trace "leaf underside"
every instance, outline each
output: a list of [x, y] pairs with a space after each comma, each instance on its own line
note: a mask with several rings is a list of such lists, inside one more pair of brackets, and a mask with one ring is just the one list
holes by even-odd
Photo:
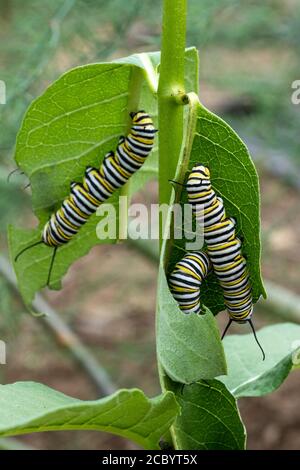
[[287, 376], [297, 362], [299, 365], [299, 358], [296, 353], [300, 351], [300, 326], [292, 323], [285, 323], [268, 326], [262, 329], [257, 334], [266, 354], [266, 360], [262, 361], [261, 353], [253, 337], [252, 333], [245, 335], [231, 335], [224, 339], [224, 345], [228, 369], [228, 376], [218, 377], [226, 386], [235, 397], [260, 396], [270, 393], [277, 389]]
[[67, 430], [90, 430], [103, 431], [119, 435], [129, 439], [147, 449], [159, 449], [158, 442], [161, 436], [168, 430], [178, 411], [178, 406], [174, 397], [173, 393], [169, 392], [152, 399], [147, 398], [142, 391], [137, 389], [127, 390], [120, 390], [112, 395], [96, 401], [82, 401], [65, 395], [41, 384], [30, 382], [19, 382], [8, 385], [0, 385], [0, 436], [8, 436], [35, 432]]

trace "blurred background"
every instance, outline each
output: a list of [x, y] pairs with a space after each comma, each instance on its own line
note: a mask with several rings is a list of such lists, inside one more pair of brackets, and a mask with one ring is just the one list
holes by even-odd
[[[159, 50], [160, 46], [161, 0], [54, 0], [50, 2], [34, 0], [0, 0], [0, 79], [7, 83], [7, 105], [0, 105], [0, 229], [1, 233], [0, 284], [0, 338], [8, 343], [7, 365], [0, 365], [0, 382], [4, 383], [22, 380], [36, 380], [80, 399], [95, 399], [113, 387], [140, 387], [150, 396], [160, 393], [156, 369], [154, 324], [157, 266], [154, 250], [130, 243], [95, 247], [90, 254], [75, 263], [64, 280], [62, 290], [58, 292], [45, 291], [39, 300], [50, 314], [50, 319], [34, 318], [26, 310], [10, 279], [5, 260], [7, 256], [6, 227], [9, 222], [24, 226], [35, 224], [30, 205], [30, 189], [24, 189], [27, 182], [24, 176], [15, 173], [7, 184], [7, 174], [16, 167], [13, 159], [15, 138], [26, 108], [50, 83], [69, 68], [91, 62], [108, 61], [136, 52]], [[263, 273], [270, 298], [255, 307], [255, 319], [257, 327], [281, 321], [300, 321], [300, 219], [300, 157], [299, 141], [300, 107], [291, 103], [292, 82], [300, 78], [300, 2], [296, 0], [189, 0], [188, 44], [198, 47], [200, 56], [200, 98], [205, 105], [231, 123], [249, 146], [260, 176], [262, 204]], [[300, 418], [299, 395], [300, 371], [293, 373], [279, 390], [267, 397], [240, 400], [241, 413], [248, 430], [248, 448], [253, 449], [300, 449]], [[123, 439], [96, 432], [53, 432], [21, 437], [16, 441], [0, 441], [0, 447], [27, 445], [39, 449], [127, 449], [135, 447]], [[157, 182], [151, 182], [136, 198], [140, 201], [157, 202]], [[226, 314], [220, 314], [218, 320], [221, 327], [226, 319]]]

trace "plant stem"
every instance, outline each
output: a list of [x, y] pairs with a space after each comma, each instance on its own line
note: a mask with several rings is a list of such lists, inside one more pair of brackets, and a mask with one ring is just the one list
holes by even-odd
[[[171, 195], [171, 186], [168, 180], [174, 178], [178, 160], [180, 156], [183, 139], [183, 106], [184, 102], [181, 98], [185, 95], [184, 84], [185, 37], [186, 35], [186, 24], [187, 0], [163, 0], [163, 7], [162, 36], [160, 75], [158, 88], [159, 136], [159, 204], [169, 204]], [[164, 378], [164, 372], [161, 365], [158, 360], [158, 372], [162, 391], [166, 391], [166, 386]], [[160, 245], [162, 242], [162, 236], [164, 229], [160, 220]], [[171, 430], [171, 435], [168, 440], [173, 440], [174, 445], [175, 440]]]
[[171, 186], [168, 180], [173, 178], [175, 173], [182, 143], [183, 137], [183, 102], [177, 98], [184, 95], [184, 67], [185, 47], [187, 0], [164, 0], [163, 5], [162, 40], [161, 54], [160, 75], [158, 90], [159, 128], [159, 204], [169, 203], [171, 192]]
[[[194, 91], [184, 96], [189, 105], [189, 109], [188, 118], [186, 122], [185, 144], [179, 158], [175, 175], [175, 181], [183, 184], [188, 165], [192, 146], [194, 137], [197, 118], [197, 112], [200, 105], [198, 96]], [[167, 269], [171, 251], [174, 241], [174, 215], [172, 212], [170, 220], [170, 238], [166, 240], [165, 249], [163, 256], [163, 265], [166, 271]], [[175, 204], [179, 204], [180, 202], [182, 190], [182, 186], [176, 186], [175, 196], [170, 199], [170, 203]]]

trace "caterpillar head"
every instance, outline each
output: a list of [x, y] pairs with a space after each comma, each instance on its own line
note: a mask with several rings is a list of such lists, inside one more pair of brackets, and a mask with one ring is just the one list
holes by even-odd
[[206, 189], [209, 189], [210, 185], [210, 172], [208, 168], [203, 165], [199, 164], [200, 165], [195, 165], [192, 169], [188, 177], [187, 181], [187, 185], [188, 191], [191, 190], [195, 190], [200, 186], [205, 186]]
[[243, 313], [242, 317], [238, 315], [235, 316], [233, 312], [231, 312], [230, 311], [232, 320], [236, 323], [243, 324], [249, 322], [249, 320], [251, 320], [253, 312], [253, 305], [252, 305], [244, 312]]
[[136, 130], [139, 129], [143, 129], [152, 130], [154, 134], [156, 131], [153, 124], [152, 118], [144, 110], [140, 110], [140, 111], [130, 113], [130, 117], [132, 118], [132, 125]]
[[189, 176], [190, 178], [194, 178], [201, 179], [210, 180], [210, 173], [209, 168], [204, 166], [205, 165], [198, 164], [193, 167]]

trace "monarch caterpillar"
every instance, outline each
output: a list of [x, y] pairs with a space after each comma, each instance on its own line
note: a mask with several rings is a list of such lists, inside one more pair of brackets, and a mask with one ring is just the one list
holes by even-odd
[[[202, 165], [196, 165], [192, 169], [188, 177], [186, 186], [188, 195], [188, 200], [191, 205], [196, 221], [204, 226], [204, 237], [207, 247], [207, 253], [215, 273], [218, 279], [222, 289], [225, 303], [229, 316], [229, 321], [222, 336], [222, 340], [233, 321], [240, 323], [248, 322], [253, 332], [255, 339], [261, 350], [263, 355], [263, 361], [265, 358], [265, 354], [257, 338], [252, 320], [253, 308], [251, 284], [247, 268], [246, 260], [241, 253], [242, 243], [235, 235], [235, 220], [232, 218], [226, 218], [225, 210], [222, 198], [217, 196], [211, 185], [209, 169]], [[184, 288], [187, 293], [188, 285], [185, 283]]]
[[182, 312], [186, 314], [194, 313], [199, 314], [201, 310], [200, 297], [200, 289], [202, 282], [206, 277], [212, 267], [211, 261], [205, 252], [192, 252], [185, 255], [176, 265], [169, 278], [169, 286], [174, 298], [178, 303]]
[[154, 127], [152, 119], [144, 110], [134, 113], [130, 113], [132, 124], [129, 134], [125, 137], [120, 138], [116, 152], [110, 151], [105, 157], [99, 169], [87, 166], [82, 184], [72, 181], [70, 194], [63, 202], [60, 208], [52, 214], [49, 221], [45, 224], [41, 240], [21, 250], [16, 257], [15, 261], [27, 250], [39, 244], [44, 244], [54, 249], [48, 274], [47, 285], [49, 285], [56, 252], [58, 247], [69, 242], [97, 209], [102, 202], [109, 198], [114, 191], [126, 183], [129, 178], [142, 166], [153, 147], [155, 134], [157, 131]]

